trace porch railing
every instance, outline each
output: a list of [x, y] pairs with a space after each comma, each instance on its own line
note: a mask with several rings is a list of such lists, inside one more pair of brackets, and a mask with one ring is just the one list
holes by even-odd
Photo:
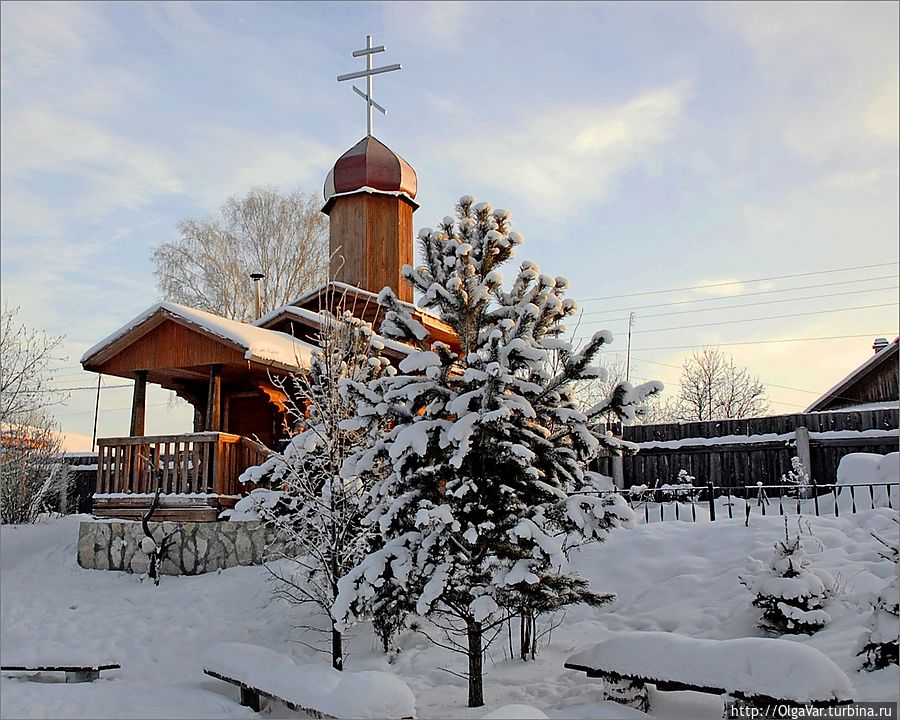
[[206, 432], [177, 435], [111, 438], [98, 439], [98, 469], [96, 494], [124, 493], [129, 494], [154, 494], [159, 481], [162, 494], [213, 494], [221, 496], [235, 496], [241, 494], [237, 477], [246, 469], [264, 461], [271, 452], [262, 444], [242, 436], [219, 432]]

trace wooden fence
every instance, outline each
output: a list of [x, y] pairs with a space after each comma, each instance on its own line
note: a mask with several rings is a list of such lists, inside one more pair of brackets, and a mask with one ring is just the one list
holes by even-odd
[[[696, 478], [696, 484], [735, 488], [762, 483], [767, 486], [780, 485], [782, 476], [791, 469], [791, 459], [807, 451], [797, 447], [798, 434], [803, 441], [804, 432], [798, 428], [808, 429], [808, 467], [811, 477], [820, 483], [834, 483], [839, 459], [848, 453], [863, 452], [887, 454], [898, 450], [900, 410], [894, 408], [866, 411], [842, 411], [774, 416], [736, 420], [679, 423], [625, 427], [623, 439], [639, 444], [639, 453], [622, 459], [622, 479], [624, 486], [676, 484], [679, 470], [683, 469]], [[611, 476], [616, 476], [612, 458], [601, 458], [597, 463], [599, 471]]]

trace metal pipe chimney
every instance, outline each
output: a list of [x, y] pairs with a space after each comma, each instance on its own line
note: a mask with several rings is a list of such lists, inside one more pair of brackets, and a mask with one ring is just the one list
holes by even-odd
[[256, 319], [259, 320], [262, 315], [261, 291], [260, 281], [266, 276], [262, 273], [258, 272], [254, 272], [250, 274], [250, 277], [256, 285]]

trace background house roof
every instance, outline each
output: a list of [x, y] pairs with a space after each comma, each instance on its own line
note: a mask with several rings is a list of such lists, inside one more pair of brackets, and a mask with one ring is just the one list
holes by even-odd
[[[865, 406], [870, 409], [872, 401], [863, 400], [853, 393], [852, 387], [868, 376], [879, 370], [888, 362], [898, 357], [898, 344], [900, 337], [897, 337], [893, 342], [874, 354], [810, 405], [804, 412], [812, 412], [826, 409], [834, 401], [838, 400], [859, 401], [851, 406], [861, 409]], [[897, 402], [899, 398], [884, 398], [884, 402]], [[882, 401], [876, 401], [879, 405]]]

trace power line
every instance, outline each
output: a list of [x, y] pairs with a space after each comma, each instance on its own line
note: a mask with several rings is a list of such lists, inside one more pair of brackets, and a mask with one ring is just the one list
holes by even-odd
[[[708, 308], [702, 308], [644, 315], [637, 316], [641, 319], [703, 312], [709, 312], [747, 307], [758, 306], [815, 299], [828, 298], [849, 295], [859, 295], [864, 293], [888, 290], [897, 290], [899, 286], [886, 286], [886, 287], [857, 290], [835, 293], [777, 300], [769, 300], [762, 302], [747, 303]], [[582, 325], [615, 322], [628, 319], [626, 318], [613, 318], [604, 320], [591, 320], [583, 322]]]
[[[61, 388], [48, 388], [37, 390], [23, 390], [18, 392], [32, 394], [46, 394], [89, 390], [96, 391], [97, 387], [95, 386], [82, 386], [84, 387]], [[102, 390], [118, 389], [125, 388], [132, 388], [133, 384], [122, 384], [120, 385], [101, 386]]]
[[806, 316], [826, 314], [840, 312], [887, 307], [896, 307], [896, 303], [885, 303], [871, 305], [827, 310], [813, 311], [803, 313], [799, 313], [724, 321], [691, 325], [666, 327], [662, 328], [653, 328], [645, 330], [633, 331], [642, 334], [675, 330], [701, 328], [767, 320], [776, 319], [781, 319]]
[[[653, 347], [640, 349], [639, 352], [644, 352], [677, 349], [690, 349], [707, 347], [713, 345], [724, 347], [730, 346], [751, 345], [776, 343], [799, 342], [829, 340], [885, 336], [896, 334], [897, 333], [874, 332], [850, 335], [807, 337], [735, 342], [722, 342], [687, 345]], [[578, 339], [583, 340], [590, 339], [586, 336]]]
[[[55, 412], [53, 417], [65, 417], [90, 414], [92, 416], [94, 412], [93, 408], [92, 410], [57, 414]], [[101, 414], [111, 412], [127, 410], [131, 410], [132, 406], [120, 406], [122, 407], [110, 408], [101, 408]], [[168, 406], [169, 402], [148, 404], [146, 408]]]
[[584, 302], [590, 301], [647, 295], [703, 289], [755, 282], [813, 276], [827, 274], [895, 265], [897, 262], [889, 262], [827, 270], [768, 277], [731, 281], [652, 291], [647, 291], [589, 298], [585, 299]]
[[[886, 279], [896, 279], [900, 276], [894, 274], [840, 282], [815, 284], [785, 288], [734, 294], [729, 296], [716, 296], [696, 299], [618, 308], [606, 310], [589, 311], [581, 313], [584, 316], [616, 312], [627, 312], [637, 310], [707, 302], [717, 302], [723, 300], [779, 293], [791, 292], [799, 290], [814, 289], [867, 282]], [[869, 290], [860, 290], [864, 292]]]
[[[769, 387], [794, 391], [802, 392], [815, 395], [822, 395], [823, 391], [816, 391], [771, 383], [759, 378], [759, 381], [768, 388]], [[640, 362], [645, 362], [651, 364], [658, 365], [679, 370], [684, 370], [683, 366], [679, 366], [668, 363], [635, 357], [634, 359]], [[859, 398], [844, 398], [849, 399], [857, 400]], [[680, 385], [680, 382], [673, 383]], [[620, 355], [622, 353], [616, 353]]]

